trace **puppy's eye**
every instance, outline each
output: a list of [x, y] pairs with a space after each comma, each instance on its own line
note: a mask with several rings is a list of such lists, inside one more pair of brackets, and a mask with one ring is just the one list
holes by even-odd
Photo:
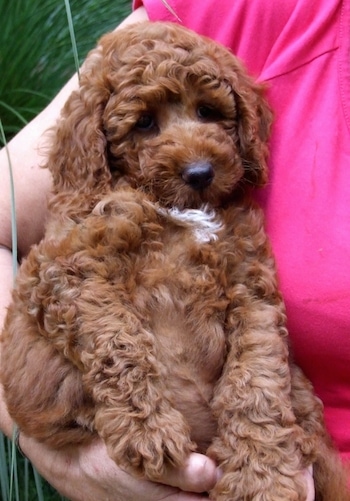
[[204, 105], [199, 105], [197, 109], [197, 114], [200, 119], [207, 121], [215, 121], [219, 120], [223, 118], [221, 112], [217, 109], [209, 105], [203, 104]]
[[146, 113], [142, 115], [141, 115], [136, 123], [136, 128], [140, 130], [150, 130], [156, 126], [156, 123], [154, 117], [151, 113]]

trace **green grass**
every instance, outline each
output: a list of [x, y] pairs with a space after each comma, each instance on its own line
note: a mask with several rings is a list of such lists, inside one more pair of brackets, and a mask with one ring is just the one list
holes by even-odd
[[[0, 0], [0, 145], [4, 145], [48, 103], [74, 72], [77, 64], [81, 63], [87, 53], [94, 45], [101, 34], [114, 28], [130, 11], [131, 0]], [[59, 501], [63, 499], [53, 488], [43, 481], [31, 466], [15, 449], [13, 443], [0, 433], [0, 501]], [[13, 219], [13, 244], [16, 248], [15, 222]], [[8, 168], [11, 169], [10, 157]], [[15, 202], [13, 198], [13, 214]], [[16, 266], [14, 259], [14, 274]]]
[[[19, 130], [47, 104], [75, 71], [75, 56], [71, 41], [66, 11], [65, 0], [0, 0], [0, 115], [7, 140]], [[69, 0], [80, 62], [94, 45], [101, 34], [114, 28], [130, 11], [131, 0]]]

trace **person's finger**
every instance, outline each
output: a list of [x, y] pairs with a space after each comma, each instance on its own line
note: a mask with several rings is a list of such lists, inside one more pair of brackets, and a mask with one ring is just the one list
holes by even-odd
[[185, 467], [180, 469], [168, 468], [167, 472], [159, 482], [179, 488], [183, 491], [197, 493], [206, 492], [213, 488], [219, 478], [220, 474], [214, 462], [209, 458], [201, 454], [196, 453], [192, 453], [189, 457]]

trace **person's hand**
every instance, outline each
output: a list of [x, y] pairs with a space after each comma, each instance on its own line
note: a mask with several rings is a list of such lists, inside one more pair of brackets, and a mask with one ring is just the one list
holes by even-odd
[[155, 483], [145, 480], [138, 479], [118, 468], [108, 455], [105, 446], [101, 441], [97, 440], [93, 444], [58, 451], [51, 449], [21, 434], [20, 439], [20, 444], [24, 453], [29, 455], [39, 472], [63, 495], [72, 501], [137, 501], [141, 500], [146, 501], [197, 501], [208, 498], [200, 494], [211, 489], [215, 485], [218, 475], [216, 466], [212, 460], [203, 455], [194, 453], [190, 455], [186, 466], [183, 470], [169, 469], [162, 479], [162, 483]]
[[[138, 479], [118, 468], [108, 455], [106, 448], [102, 441], [97, 440], [91, 444], [59, 451], [51, 449], [21, 434], [21, 447], [24, 453], [28, 454], [40, 473], [63, 495], [72, 501], [137, 501], [141, 500], [146, 501], [197, 501], [208, 498], [200, 494], [212, 489], [220, 476], [220, 472], [213, 461], [204, 455], [195, 453], [191, 454], [184, 469], [169, 469], [162, 479], [162, 484]], [[306, 501], [314, 501], [315, 495], [312, 465], [304, 471], [307, 490], [307, 496]]]

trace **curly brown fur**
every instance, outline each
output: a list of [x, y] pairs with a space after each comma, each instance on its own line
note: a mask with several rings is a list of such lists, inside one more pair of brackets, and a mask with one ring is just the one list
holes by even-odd
[[168, 464], [182, 466], [191, 450], [198, 450], [214, 458], [225, 473], [209, 496], [215, 501], [258, 501], [305, 500], [302, 469], [313, 462], [318, 501], [348, 501], [344, 475], [323, 426], [322, 408], [301, 372], [290, 360], [283, 303], [277, 286], [274, 263], [264, 230], [261, 212], [252, 201], [250, 190], [265, 183], [267, 144], [271, 115], [263, 97], [263, 89], [247, 75], [241, 63], [226, 49], [177, 25], [144, 23], [105, 36], [90, 55], [82, 72], [79, 90], [71, 96], [55, 129], [47, 166], [53, 175], [54, 192], [50, 202], [51, 217], [44, 240], [31, 251], [21, 267], [2, 338], [2, 380], [9, 412], [24, 432], [56, 447], [92, 440], [97, 433], [105, 440], [110, 456], [124, 469], [156, 481]]

